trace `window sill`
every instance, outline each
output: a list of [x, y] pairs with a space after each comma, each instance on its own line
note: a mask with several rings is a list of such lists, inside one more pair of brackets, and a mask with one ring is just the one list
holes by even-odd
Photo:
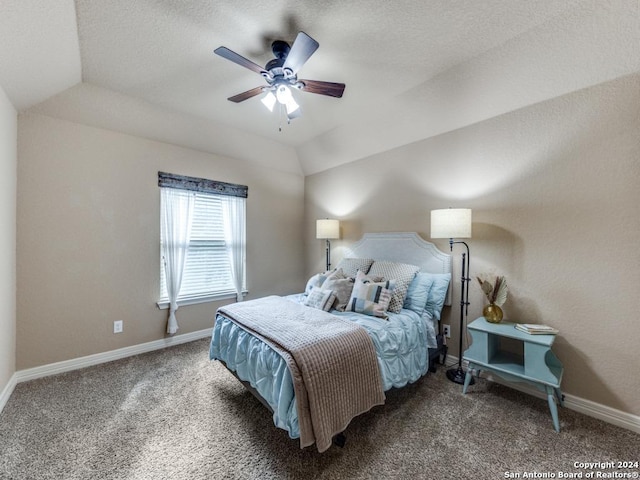
[[[237, 298], [235, 292], [229, 292], [227, 293], [215, 294], [211, 295], [201, 296], [181, 299], [177, 301], [178, 307], [197, 304]], [[169, 309], [169, 300], [161, 300], [156, 303], [159, 309]], [[243, 298], [248, 294], [248, 291], [243, 291]]]

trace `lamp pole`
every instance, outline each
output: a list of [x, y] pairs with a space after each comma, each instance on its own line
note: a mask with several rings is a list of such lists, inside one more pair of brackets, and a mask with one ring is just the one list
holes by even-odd
[[[463, 241], [455, 241], [451, 238], [449, 241], [450, 245], [450, 250], [453, 251], [453, 244], [463, 244], [466, 248], [466, 254], [462, 252], [462, 264], [461, 287], [460, 310], [459, 339], [458, 365], [457, 368], [452, 368], [446, 371], [447, 379], [459, 384], [464, 384], [466, 375], [462, 367], [464, 320], [468, 313], [468, 307], [469, 303], [468, 299], [469, 291], [468, 284], [470, 281], [468, 274], [470, 271], [470, 252], [467, 243]], [[473, 377], [470, 384], [474, 383]]]
[[469, 297], [468, 284], [470, 280], [469, 276], [470, 268], [470, 256], [469, 247], [466, 242], [453, 240], [457, 238], [471, 238], [472, 234], [472, 213], [471, 209], [463, 208], [451, 208], [447, 209], [437, 209], [431, 211], [431, 238], [449, 238], [450, 250], [453, 251], [453, 244], [463, 244], [466, 248], [466, 253], [462, 253], [462, 263], [459, 337], [458, 367], [447, 370], [446, 374], [449, 379], [455, 383], [464, 384], [466, 374], [462, 368], [462, 354], [465, 317], [468, 313]]
[[330, 269], [330, 241], [327, 237], [326, 242], [326, 271], [329, 271]]
[[336, 239], [340, 238], [339, 220], [333, 219], [318, 219], [316, 222], [316, 239], [325, 239], [326, 245], [326, 270], [330, 270], [330, 239]]

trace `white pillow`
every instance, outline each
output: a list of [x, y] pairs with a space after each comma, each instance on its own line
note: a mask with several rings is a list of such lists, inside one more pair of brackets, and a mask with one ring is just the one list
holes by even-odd
[[334, 309], [341, 311], [344, 311], [346, 305], [350, 298], [354, 283], [354, 279], [344, 275], [342, 269], [339, 269], [326, 280], [323, 284], [322, 288], [326, 290], [332, 290], [336, 297]]
[[338, 263], [337, 268], [342, 269], [347, 277], [355, 278], [358, 271], [362, 271], [363, 273], [367, 274], [374, 260], [365, 258], [344, 258]]
[[324, 290], [318, 287], [313, 287], [308, 295], [304, 301], [304, 305], [314, 308], [319, 309], [326, 311], [330, 310], [336, 298], [335, 293], [331, 290]]
[[332, 275], [336, 273], [336, 269], [322, 273], [318, 273], [312, 276], [308, 281], [306, 285], [304, 294], [308, 296], [313, 287], [321, 287], [324, 282]]

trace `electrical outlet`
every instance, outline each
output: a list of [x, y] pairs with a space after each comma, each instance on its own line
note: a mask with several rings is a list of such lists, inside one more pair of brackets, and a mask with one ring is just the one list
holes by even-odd
[[118, 320], [113, 322], [113, 333], [122, 333], [123, 331], [123, 322], [122, 320]]
[[450, 325], [444, 324], [443, 325], [443, 333], [446, 338], [451, 338], [450, 327]]

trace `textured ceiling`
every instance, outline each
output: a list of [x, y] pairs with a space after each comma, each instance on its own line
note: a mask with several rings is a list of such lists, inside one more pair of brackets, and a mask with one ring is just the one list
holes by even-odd
[[34, 0], [1, 0], [0, 5], [0, 84], [17, 109], [22, 110], [40, 102], [76, 84], [81, 81], [81, 68], [75, 10], [73, 0], [61, 0], [54, 2]]
[[[5, 0], [14, 16], [0, 18], [0, 28], [11, 27], [11, 42], [0, 42], [0, 84], [17, 107], [82, 122], [263, 163], [285, 170], [309, 174], [447, 131], [550, 98], [640, 70], [640, 17], [638, 0], [455, 0], [261, 1], [89, 0], [65, 1]], [[304, 116], [281, 128], [278, 116], [267, 111], [257, 97], [236, 105], [225, 98], [265, 83], [260, 76], [212, 53], [221, 44], [262, 65], [273, 57], [269, 46], [273, 39], [292, 41], [301, 29], [318, 41], [321, 46], [300, 71], [300, 78], [340, 82], [347, 84], [343, 99], [296, 92]]]

